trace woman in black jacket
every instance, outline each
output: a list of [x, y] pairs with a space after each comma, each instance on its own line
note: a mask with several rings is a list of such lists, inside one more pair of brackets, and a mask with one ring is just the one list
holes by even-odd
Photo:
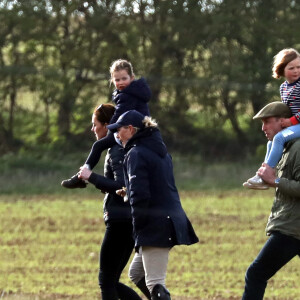
[[130, 202], [133, 221], [133, 230], [135, 242], [136, 253], [130, 267], [130, 278], [137, 283], [144, 275], [146, 279], [146, 284], [151, 294], [152, 300], [171, 300], [169, 291], [165, 287], [165, 281], [169, 251], [173, 246], [184, 244], [188, 245], [196, 243], [198, 239], [182, 207], [174, 179], [172, 161], [160, 134], [156, 122], [149, 117], [145, 116], [134, 110], [121, 114], [116, 123], [106, 126], [112, 131], [118, 131], [117, 136], [122, 143], [125, 150], [124, 170], [127, 193]]
[[[92, 171], [85, 167], [81, 167], [79, 175], [83, 180], [87, 180], [100, 190], [105, 193], [104, 203], [103, 207], [104, 211], [104, 219], [106, 226], [105, 236], [102, 242], [100, 254], [100, 260], [99, 283], [103, 300], [141, 300], [141, 298], [129, 287], [119, 282], [121, 274], [129, 259], [134, 247], [134, 241], [132, 237], [132, 221], [129, 202], [124, 202], [123, 198], [116, 194], [116, 190], [121, 189], [124, 185], [124, 177], [122, 165], [124, 157], [124, 150], [120, 145], [116, 144], [108, 150], [105, 160], [104, 171], [104, 176], [93, 173]], [[92, 130], [95, 134], [97, 141], [103, 137], [106, 136], [108, 130], [106, 125], [108, 125], [115, 110], [114, 106], [110, 104], [103, 104], [94, 110], [92, 121]], [[139, 283], [140, 287], [145, 286], [144, 279]]]

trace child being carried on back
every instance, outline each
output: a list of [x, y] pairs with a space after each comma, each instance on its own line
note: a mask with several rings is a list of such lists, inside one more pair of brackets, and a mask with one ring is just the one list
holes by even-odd
[[[146, 116], [150, 116], [148, 105], [151, 95], [151, 91], [144, 77], [137, 80], [135, 80], [132, 64], [126, 60], [120, 59], [113, 62], [110, 68], [111, 80], [116, 89], [113, 93], [112, 100], [116, 106], [115, 112], [110, 122], [115, 123], [120, 115], [129, 110], [136, 110]], [[85, 166], [92, 170], [99, 161], [102, 151], [111, 147], [116, 143], [113, 133], [109, 132], [105, 137], [95, 142], [85, 163]], [[86, 188], [86, 183], [78, 177], [77, 173], [69, 179], [63, 180], [61, 184], [63, 187], [72, 189], [77, 188]], [[101, 106], [97, 109], [101, 109]]]
[[[292, 118], [282, 118], [281, 125], [284, 129], [279, 132], [274, 136], [273, 141], [269, 141], [267, 145], [267, 151], [264, 163], [273, 168], [275, 168], [282, 155], [285, 143], [296, 138], [300, 138], [300, 125], [299, 127], [300, 119], [300, 55], [294, 48], [281, 50], [274, 58], [273, 69], [273, 77], [276, 78], [284, 77], [286, 80], [281, 84], [280, 89], [281, 101], [287, 105], [290, 109], [292, 114]], [[270, 187], [257, 175], [247, 180], [242, 186], [253, 189], [267, 189]]]

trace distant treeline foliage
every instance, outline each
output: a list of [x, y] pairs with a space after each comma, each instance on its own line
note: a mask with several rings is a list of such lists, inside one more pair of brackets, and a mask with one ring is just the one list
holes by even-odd
[[96, 104], [110, 101], [112, 89], [109, 82], [109, 67], [112, 61], [121, 57], [132, 61], [137, 77], [143, 76], [148, 80], [153, 93], [150, 105], [151, 114], [158, 122], [168, 147], [180, 151], [197, 152], [204, 156], [223, 158], [237, 157], [246, 150], [253, 150], [260, 143], [264, 143], [264, 136], [259, 132], [260, 124], [252, 121], [252, 115], [268, 102], [279, 100], [279, 81], [271, 78], [272, 57], [281, 49], [291, 47], [300, 50], [300, 2], [288, 0], [173, 0], [169, 1], [163, 0], [54, 0], [4, 0], [0, 4], [0, 152], [27, 150], [44, 145], [51, 149], [74, 151], [91, 143], [93, 138], [89, 133], [92, 111]]

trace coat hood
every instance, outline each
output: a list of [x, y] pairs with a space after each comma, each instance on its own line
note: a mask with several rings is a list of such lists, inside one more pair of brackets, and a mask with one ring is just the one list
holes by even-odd
[[127, 143], [125, 147], [125, 151], [128, 152], [132, 147], [139, 146], [143, 146], [148, 149], [149, 149], [157, 154], [162, 157], [166, 156], [168, 152], [165, 143], [164, 143], [160, 132], [158, 128], [146, 128], [142, 129], [135, 134]]
[[120, 92], [133, 96], [146, 103], [149, 102], [149, 101], [151, 97], [151, 91], [149, 86], [144, 78], [140, 78], [140, 79], [132, 81], [131, 84], [121, 91], [117, 90], [114, 91], [113, 96], [114, 97]]

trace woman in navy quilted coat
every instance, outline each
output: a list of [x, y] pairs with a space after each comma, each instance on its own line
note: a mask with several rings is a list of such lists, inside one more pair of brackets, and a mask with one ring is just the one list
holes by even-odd
[[198, 239], [189, 220], [182, 207], [174, 178], [172, 160], [163, 141], [156, 122], [149, 117], [145, 116], [134, 110], [121, 114], [116, 123], [107, 126], [112, 131], [118, 131], [117, 136], [125, 148], [124, 171], [127, 194], [130, 203], [133, 222], [133, 235], [135, 242], [136, 253], [130, 267], [129, 275], [135, 283], [145, 276], [147, 286], [151, 294], [152, 299], [171, 299], [169, 291], [165, 287], [165, 281], [169, 251], [174, 245], [190, 245], [196, 243]]

